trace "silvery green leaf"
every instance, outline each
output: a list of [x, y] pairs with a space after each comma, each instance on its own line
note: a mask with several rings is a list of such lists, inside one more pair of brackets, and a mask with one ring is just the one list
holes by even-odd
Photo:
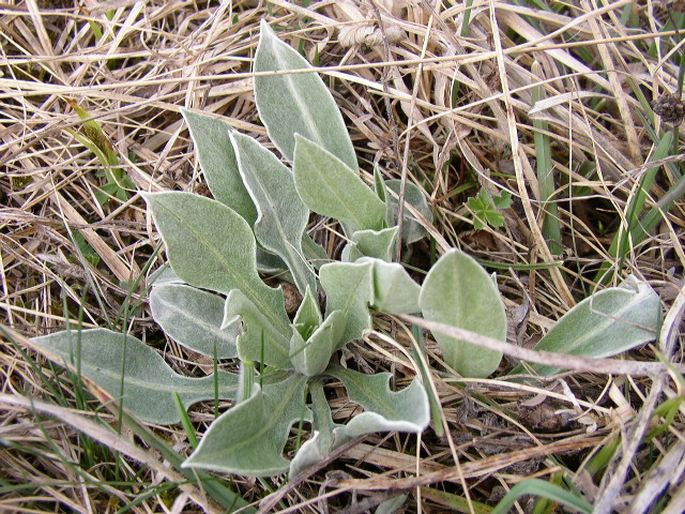
[[[661, 316], [660, 298], [649, 284], [631, 275], [620, 286], [605, 289], [590, 296], [575, 306], [564, 315], [535, 346], [535, 350], [556, 352], [597, 358], [608, 357], [629, 350], [656, 338], [659, 328]], [[528, 365], [541, 375], [552, 375], [560, 370], [551, 367], [534, 364]], [[522, 371], [519, 367], [516, 371]]]
[[293, 335], [290, 342], [290, 350], [291, 362], [297, 372], [308, 377], [312, 377], [320, 374], [327, 368], [333, 354], [337, 348], [337, 343], [342, 335], [342, 331], [345, 327], [345, 320], [341, 311], [333, 311], [316, 329], [306, 341], [297, 329], [293, 328]]
[[[428, 424], [430, 416], [428, 398], [421, 383], [415, 379], [408, 387], [396, 392], [391, 391], [388, 385], [391, 377], [390, 373], [367, 375], [333, 365], [325, 373], [342, 381], [348, 393], [350, 401], [364, 407], [364, 412], [357, 415], [345, 425], [332, 424], [331, 417], [324, 412], [316, 414], [317, 401], [314, 402], [314, 423], [315, 431], [313, 437], [302, 445], [291, 463], [289, 474], [291, 479], [309, 467], [323, 460], [334, 450], [356, 436], [376, 432], [398, 431], [418, 433], [424, 430]], [[332, 437], [325, 436], [333, 426]]]
[[237, 337], [240, 333], [240, 324], [236, 322], [225, 328], [221, 328], [224, 311], [224, 299], [218, 295], [212, 294], [190, 286], [176, 283], [169, 283], [152, 288], [150, 295], [150, 305], [153, 317], [163, 330], [178, 343], [204, 355], [213, 356], [216, 349], [216, 357], [220, 359], [236, 357], [237, 353], [235, 343]]
[[418, 301], [421, 288], [409, 275], [402, 265], [383, 261], [379, 259], [365, 257], [358, 260], [359, 263], [369, 262], [373, 264], [374, 300], [372, 305], [376, 310], [392, 314], [407, 314], [421, 312]]
[[[260, 118], [266, 127], [270, 138], [287, 159], [293, 160], [295, 143], [294, 134], [298, 133], [310, 140], [314, 141], [335, 155], [353, 170], [357, 170], [357, 160], [350, 138], [339, 110], [331, 94], [319, 76], [311, 73], [285, 73], [268, 76], [258, 74], [255, 78], [255, 91], [256, 103]], [[260, 39], [255, 58], [255, 72], [263, 72], [307, 69], [312, 66], [294, 49], [280, 40], [266, 22], [262, 19], [260, 27]]]
[[142, 193], [165, 243], [169, 260], [176, 274], [188, 284], [227, 294], [234, 289], [240, 289], [285, 337], [290, 337], [290, 324], [285, 310], [282, 291], [268, 287], [261, 280], [257, 272], [255, 255], [256, 245], [252, 229], [242, 217], [221, 203], [194, 194], [179, 192]]
[[374, 299], [373, 280], [373, 264], [368, 262], [364, 263], [346, 263], [334, 262], [322, 266], [320, 270], [320, 282], [327, 295], [326, 315], [338, 310], [342, 310], [346, 322], [345, 329], [336, 346], [340, 347], [349, 341], [360, 338], [363, 332], [371, 326], [371, 317], [368, 310]]
[[238, 169], [234, 150], [229, 137], [230, 125], [220, 119], [196, 112], [183, 109], [181, 111], [189, 127], [191, 137], [195, 145], [201, 167], [213, 196], [216, 200], [226, 205], [244, 218], [251, 227], [258, 216], [255, 207], [244, 185]]
[[256, 265], [259, 272], [270, 275], [274, 275], [284, 273], [287, 267], [281, 258], [257, 246], [256, 253]]
[[322, 324], [322, 318], [318, 302], [312, 293], [311, 289], [307, 289], [293, 320], [293, 324], [300, 334], [305, 340]]
[[149, 280], [150, 285], [154, 288], [160, 286], [173, 283], [182, 284], [183, 282], [175, 273], [171, 267], [171, 266], [167, 263], [151, 273]]
[[[419, 298], [419, 302], [424, 318], [468, 330], [503, 341], [505, 340], [507, 323], [503, 302], [495, 284], [485, 270], [471, 257], [458, 250], [451, 250], [442, 256], [429, 272], [423, 284]], [[501, 353], [485, 349], [461, 340], [435, 332], [434, 336], [441, 348], [446, 364], [465, 377], [486, 377], [497, 368], [501, 360]]]
[[331, 441], [324, 441], [321, 432], [314, 431], [311, 438], [303, 443], [291, 461], [288, 473], [289, 480], [292, 480], [299, 474], [322, 461], [328, 456], [333, 449]]
[[[215, 377], [191, 378], [182, 376], [173, 371], [159, 354], [133, 336], [102, 329], [93, 329], [80, 331], [65, 331], [32, 339], [33, 344], [52, 361], [76, 371], [103, 390], [112, 398], [120, 401], [124, 408], [146, 423], [171, 424], [180, 422], [180, 416], [172, 394], [177, 393], [186, 407], [200, 401], [214, 399]], [[219, 398], [230, 399], [234, 397], [238, 386], [237, 376], [220, 370], [216, 377]], [[121, 387], [123, 371], [123, 397]]]
[[[407, 182], [405, 188], [405, 202], [416, 208], [427, 220], [432, 222], [433, 218], [432, 212], [424, 194], [413, 182]], [[404, 210], [404, 218], [402, 239], [407, 245], [418, 241], [427, 236], [427, 232], [423, 226], [413, 217], [406, 207]], [[386, 193], [387, 198], [386, 202], [389, 212], [389, 225], [396, 225], [399, 207], [397, 199], [391, 193]], [[398, 194], [399, 194], [401, 186], [401, 180], [393, 179], [385, 181], [386, 188]]]
[[[342, 381], [347, 391], [350, 401], [363, 407], [365, 412], [359, 414], [353, 418], [345, 425], [334, 430], [334, 435], [339, 432], [349, 438], [368, 433], [383, 431], [397, 431], [418, 433], [423, 431], [429, 423], [430, 418], [428, 398], [424, 389], [420, 382], [414, 379], [410, 385], [397, 392], [391, 391], [388, 384], [393, 374], [387, 373], [380, 373], [372, 375], [368, 375], [334, 365], [325, 373], [337, 378]], [[341, 439], [336, 434], [335, 439]]]
[[317, 290], [316, 276], [304, 256], [301, 244], [309, 216], [309, 211], [302, 202], [295, 188], [293, 176], [277, 157], [255, 140], [242, 134], [232, 133], [231, 138], [237, 151], [239, 169], [245, 185], [258, 210], [258, 218], [254, 225], [254, 233], [261, 246], [282, 258], [288, 266], [298, 288], [303, 294], [308, 287], [315, 291]]
[[295, 148], [294, 173], [297, 191], [307, 207], [316, 213], [337, 219], [347, 226], [351, 233], [361, 230], [382, 228], [385, 216], [385, 206], [378, 197], [355, 172], [335, 156], [317, 144], [297, 135]]
[[307, 378], [298, 374], [294, 374], [282, 382], [264, 386], [263, 391], [255, 384], [255, 392], [251, 398], [240, 403], [223, 414], [212, 424], [191, 456], [184, 462], [183, 466], [206, 469], [249, 476], [266, 476], [276, 474], [288, 469], [289, 461], [283, 457], [283, 452], [292, 424], [302, 419], [309, 420], [310, 414], [305, 402], [305, 390]]
[[395, 226], [378, 231], [374, 230], [361, 230], [352, 234], [350, 243], [345, 246], [341, 260], [346, 261], [353, 262], [364, 256], [377, 258], [386, 261], [392, 261], [398, 229], [399, 228]]
[[260, 309], [238, 288], [229, 293], [224, 306], [223, 326], [229, 327], [236, 323], [236, 318], [239, 317], [242, 322], [243, 333], [238, 337], [237, 344], [240, 360], [262, 362], [263, 355], [263, 363], [279, 369], [287, 369], [292, 368], [289, 357], [290, 337], [284, 336], [277, 327], [273, 325], [264, 311]]
[[[281, 258], [258, 247], [257, 250], [257, 267], [260, 272], [270, 275], [278, 275], [285, 280], [295, 283], [286, 268], [288, 268]], [[301, 244], [304, 254], [310, 265], [317, 269], [324, 264], [331, 260], [321, 246], [313, 240], [309, 234], [305, 233], [302, 238]]]

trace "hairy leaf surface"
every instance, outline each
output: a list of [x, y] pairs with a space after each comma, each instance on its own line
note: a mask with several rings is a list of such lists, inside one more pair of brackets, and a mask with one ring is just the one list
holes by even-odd
[[251, 197], [257, 207], [258, 218], [254, 226], [255, 236], [262, 246], [282, 258], [288, 266], [299, 290], [304, 293], [309, 286], [313, 292], [317, 290], [316, 277], [303, 254], [302, 240], [309, 217], [309, 212], [296, 191], [293, 176], [277, 157], [255, 140], [247, 136], [236, 133], [231, 136], [237, 150], [240, 173]]
[[310, 420], [310, 414], [305, 402], [306, 377], [295, 374], [281, 382], [264, 386], [263, 391], [255, 384], [255, 392], [252, 397], [230, 409], [216, 420], [205, 434], [197, 449], [184, 463], [183, 467], [195, 467], [223, 472], [251, 476], [263, 476], [272, 475], [288, 469], [289, 461], [283, 457], [283, 451], [288, 438], [291, 425], [301, 419]]
[[[330, 452], [356, 436], [377, 432], [398, 431], [418, 433], [424, 430], [428, 424], [430, 416], [428, 398], [422, 384], [416, 378], [408, 387], [396, 392], [389, 389], [390, 373], [367, 375], [337, 366], [332, 366], [326, 372], [342, 381], [346, 388], [351, 402], [359, 404], [364, 408], [364, 412], [355, 416], [345, 425], [334, 425], [331, 438], [326, 436], [330, 430], [330, 416], [323, 413], [315, 417], [315, 429], [319, 428], [310, 440], [304, 443], [292, 461], [289, 474], [292, 478], [309, 467], [323, 460]], [[319, 427], [318, 422], [327, 425]]]
[[231, 128], [229, 124], [215, 117], [183, 109], [181, 111], [189, 127], [191, 137], [194, 142], [201, 168], [214, 199], [226, 205], [244, 218], [252, 226], [258, 216], [255, 207], [244, 185], [240, 175], [233, 147], [229, 135]]
[[397, 237], [398, 227], [395, 226], [378, 231], [374, 230], [360, 230], [351, 235], [351, 241], [343, 250], [342, 260], [345, 261], [353, 262], [362, 257], [374, 257], [386, 261], [392, 261], [394, 248]]
[[[433, 222], [433, 215], [426, 198], [421, 189], [411, 182], [407, 182], [405, 186], [405, 202], [413, 206], [429, 221]], [[412, 215], [405, 207], [404, 212], [404, 220], [402, 232], [402, 240], [407, 244], [411, 244], [420, 240], [428, 235], [426, 230]], [[398, 200], [391, 194], [388, 191], [385, 195], [388, 208], [387, 219], [388, 217], [388, 225], [396, 225], [398, 220], [398, 215], [399, 207]], [[401, 189], [401, 180], [391, 179], [385, 182], [385, 187], [398, 195]]]
[[290, 337], [290, 324], [284, 309], [282, 290], [273, 289], [264, 284], [257, 273], [255, 252], [256, 244], [251, 228], [243, 218], [221, 203], [191, 193], [175, 192], [143, 193], [166, 246], [169, 260], [176, 274], [188, 284], [227, 294], [234, 289], [240, 289], [284, 336]]
[[373, 264], [368, 262], [362, 263], [344, 263], [334, 262], [322, 266], [320, 273], [320, 282], [327, 295], [326, 315], [338, 310], [342, 311], [346, 322], [342, 337], [338, 343], [338, 348], [351, 340], [360, 338], [364, 330], [371, 328], [371, 316], [369, 312], [369, 307], [373, 302], [374, 298], [373, 279]]
[[263, 363], [281, 369], [287, 369], [292, 368], [289, 357], [289, 342], [292, 329], [289, 330], [287, 337], [274, 326], [267, 315], [239, 290], [235, 289], [229, 293], [225, 303], [223, 325], [227, 327], [236, 323], [236, 316], [241, 319], [243, 327], [243, 333], [238, 337], [237, 346], [240, 360], [262, 362], [263, 355]]
[[[331, 94], [319, 76], [314, 73], [284, 73], [270, 76], [259, 75], [255, 76], [255, 91], [256, 103], [260, 118], [266, 127], [270, 138], [287, 159], [292, 161], [294, 157], [295, 142], [294, 135], [298, 134], [321, 145], [352, 169], [357, 171], [357, 160], [350, 138], [339, 110]], [[297, 51], [279, 39], [266, 21], [262, 20], [260, 27], [260, 39], [255, 58], [255, 72], [262, 72], [310, 69], [310, 65]]]
[[338, 219], [350, 229], [351, 233], [366, 229], [380, 229], [384, 223], [385, 205], [354, 171], [332, 154], [320, 146], [298, 135], [295, 150], [294, 173], [297, 191], [305, 204], [314, 212]]
[[216, 347], [216, 355], [219, 359], [236, 357], [237, 353], [236, 346], [236, 339], [240, 332], [240, 324], [236, 322], [222, 329], [225, 301], [222, 297], [186, 285], [175, 283], [155, 286], [150, 293], [150, 305], [153, 317], [167, 335], [173, 338], [176, 342], [204, 355], [213, 356]]
[[[186, 407], [203, 400], [214, 399], [215, 377], [191, 378], [182, 376], [173, 371], [159, 354], [133, 336], [102, 329], [65, 331], [32, 339], [33, 343], [54, 362], [80, 371], [82, 375], [107, 393], [112, 398], [120, 401], [124, 408], [143, 421], [160, 424], [172, 424], [181, 421], [173, 396], [177, 392]], [[233, 399], [237, 390], [239, 377], [221, 370], [217, 376], [219, 399]], [[123, 395], [120, 393], [123, 373]]]
[[[605, 289], [592, 295], [576, 305], [563, 316], [535, 346], [535, 350], [539, 350], [602, 358], [618, 354], [655, 339], [659, 329], [661, 314], [660, 299], [649, 284], [631, 275], [620, 286]], [[528, 364], [540, 375], [552, 375], [560, 370], [547, 366]], [[522, 371], [520, 367], [514, 371]]]
[[363, 257], [356, 262], [361, 263], [370, 262], [373, 266], [373, 275], [374, 295], [373, 306], [376, 310], [392, 314], [405, 314], [416, 313], [420, 311], [418, 301], [421, 288], [409, 275], [402, 265], [381, 260], [375, 258]]
[[[506, 337], [507, 322], [504, 306], [496, 285], [484, 269], [471, 257], [458, 250], [450, 250], [439, 259], [429, 272], [422, 286], [419, 302], [424, 317], [429, 320], [436, 321], [504, 341]], [[486, 377], [497, 368], [501, 359], [502, 354], [436, 332], [434, 336], [441, 348], [445, 362], [462, 375], [468, 377]]]
[[345, 327], [345, 320], [341, 311], [333, 311], [311, 335], [306, 341], [294, 327], [290, 345], [291, 361], [298, 372], [308, 377], [312, 377], [322, 373], [327, 367], [342, 335], [342, 331]]

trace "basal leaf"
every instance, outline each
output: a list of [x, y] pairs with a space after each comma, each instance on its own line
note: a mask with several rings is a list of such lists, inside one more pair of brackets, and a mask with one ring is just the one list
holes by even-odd
[[374, 299], [372, 305], [376, 310], [392, 314], [405, 314], [416, 313], [420, 311], [418, 301], [421, 288], [409, 275], [401, 264], [386, 262], [380, 259], [364, 257], [356, 262], [362, 263], [369, 262], [373, 264]]
[[342, 331], [345, 327], [345, 320], [341, 311], [333, 311], [306, 341], [297, 330], [293, 327], [293, 335], [290, 342], [290, 349], [291, 361], [296, 371], [308, 377], [312, 377], [320, 374], [327, 368], [333, 354], [337, 348], [337, 343], [342, 335]]
[[241, 319], [243, 327], [243, 332], [238, 338], [237, 343], [238, 353], [241, 360], [261, 362], [263, 356], [263, 363], [281, 369], [287, 369], [292, 368], [289, 356], [290, 337], [291, 329], [287, 338], [271, 322], [267, 315], [239, 290], [235, 289], [229, 293], [225, 303], [223, 322], [224, 326], [232, 326], [236, 321], [236, 316]]
[[153, 287], [150, 296], [150, 305], [153, 317], [166, 333], [177, 342], [199, 353], [213, 357], [216, 348], [216, 357], [220, 359], [236, 357], [237, 353], [235, 344], [237, 337], [240, 333], [240, 323], [235, 323], [225, 328], [221, 328], [224, 314], [224, 306], [225, 300], [221, 297], [186, 285], [174, 283]]
[[298, 192], [304, 203], [314, 212], [337, 219], [349, 227], [351, 233], [361, 230], [382, 228], [385, 214], [385, 206], [378, 197], [353, 170], [332, 154], [315, 143], [297, 135], [296, 140], [294, 167], [295, 184]]
[[[507, 322], [503, 303], [496, 286], [485, 270], [472, 258], [457, 250], [451, 250], [442, 256], [432, 268], [424, 281], [419, 298], [419, 303], [424, 317], [431, 321], [436, 321], [471, 331], [503, 341], [506, 337]], [[501, 353], [485, 349], [435, 332], [434, 336], [441, 348], [445, 362], [462, 375], [468, 377], [486, 377], [497, 368], [501, 359]]]
[[[376, 432], [398, 431], [418, 433], [424, 430], [428, 424], [430, 416], [428, 398], [424, 389], [419, 381], [415, 380], [407, 387], [394, 393], [389, 387], [390, 373], [367, 375], [337, 366], [332, 366], [325, 373], [342, 381], [347, 390], [350, 401], [363, 407], [365, 412], [357, 415], [345, 425], [333, 425], [332, 436], [325, 436], [330, 433], [332, 421], [329, 414], [322, 412], [317, 416], [317, 403], [314, 399], [314, 436], [303, 444], [291, 463], [289, 474], [291, 479], [309, 467], [321, 461], [335, 449], [356, 436]], [[316, 392], [312, 391], [313, 400]]]
[[189, 127], [191, 137], [195, 145], [200, 165], [214, 199], [226, 205], [240, 215], [252, 226], [257, 218], [257, 213], [254, 205], [244, 185], [239, 172], [234, 150], [229, 135], [230, 125], [220, 119], [197, 112], [182, 109], [181, 111]]
[[[319, 76], [314, 73], [285, 73], [270, 76], [256, 75], [255, 80], [255, 90], [256, 102], [260, 118], [266, 127], [270, 138], [287, 159], [293, 161], [295, 144], [294, 135], [297, 133], [327, 149], [353, 170], [357, 171], [357, 160], [350, 138], [341, 115], [331, 94]], [[262, 19], [260, 39], [255, 58], [255, 72], [301, 70], [310, 68], [309, 63], [294, 49], [280, 40], [266, 22]]]
[[428, 398], [424, 389], [420, 382], [415, 379], [408, 387], [396, 392], [390, 391], [389, 382], [392, 376], [390, 373], [383, 373], [368, 375], [334, 365], [326, 373], [342, 381], [347, 391], [350, 401], [358, 404], [364, 408], [365, 412], [354, 417], [344, 428], [346, 436], [353, 437], [367, 433], [382, 431], [400, 431], [417, 433], [423, 431], [428, 424], [430, 419]]
[[209, 469], [225, 473], [233, 473], [250, 476], [263, 476], [272, 475], [288, 469], [289, 461], [283, 457], [283, 451], [288, 438], [291, 425], [301, 419], [310, 420], [310, 414], [305, 402], [306, 377], [295, 374], [280, 383], [265, 385], [263, 391], [255, 384], [256, 391], [252, 397], [230, 409], [216, 420], [208, 429], [194, 453], [184, 462], [183, 466]]
[[254, 226], [255, 236], [262, 246], [282, 258], [288, 266], [299, 290], [304, 293], [309, 286], [313, 292], [317, 290], [316, 277], [303, 254], [302, 240], [309, 217], [309, 211], [302, 202], [295, 188], [293, 176], [277, 157], [255, 140], [247, 136], [235, 133], [230, 136], [238, 153], [239, 170], [245, 185], [257, 208], [258, 218]]
[[338, 310], [342, 311], [346, 322], [342, 337], [338, 344], [338, 348], [351, 340], [360, 338], [364, 330], [371, 328], [371, 317], [369, 313], [369, 307], [374, 299], [373, 276], [373, 264], [368, 262], [362, 263], [342, 263], [337, 262], [324, 265], [320, 270], [320, 282], [327, 295], [326, 315]]
[[380, 231], [372, 230], [360, 230], [351, 235], [351, 241], [343, 250], [342, 260], [353, 262], [362, 257], [374, 257], [386, 261], [392, 261], [398, 229], [397, 225]]
[[184, 283], [176, 274], [168, 263], [167, 263], [162, 266], [156, 270], [151, 273], [149, 281], [152, 287], [157, 287], [168, 284], [182, 284]]
[[[405, 202], [416, 208], [428, 221], [432, 222], [433, 218], [433, 214], [425, 196], [419, 188], [411, 182], [407, 182], [405, 186]], [[428, 235], [426, 229], [413, 217], [406, 207], [404, 210], [404, 220], [402, 232], [402, 239], [404, 243], [409, 244], [419, 241]], [[397, 199], [391, 193], [386, 193], [387, 200], [386, 201], [388, 211], [388, 225], [392, 226], [397, 224], [399, 207]], [[393, 179], [385, 181], [386, 188], [399, 195], [401, 187], [401, 180]]]
[[[95, 384], [115, 400], [121, 400], [123, 407], [140, 419], [149, 423], [166, 424], [179, 423], [180, 417], [173, 396], [177, 392], [186, 407], [199, 401], [214, 399], [215, 376], [199, 378], [184, 377], [174, 372], [159, 354], [135, 337], [103, 329], [79, 331], [65, 331], [35, 338], [31, 341], [53, 361], [61, 365], [66, 365], [73, 370], [80, 369], [82, 375]], [[234, 397], [238, 387], [238, 376], [221, 371], [217, 376], [219, 398], [230, 399]], [[124, 377], [123, 397], [121, 387], [122, 372]]]
[[234, 289], [240, 289], [285, 337], [290, 337], [290, 324], [284, 309], [282, 290], [269, 288], [261, 281], [256, 268], [255, 249], [256, 245], [251, 228], [243, 218], [220, 202], [189, 193], [177, 192], [143, 193], [166, 246], [169, 259], [175, 273], [188, 284], [227, 294]]
[[[659, 328], [661, 314], [660, 299], [648, 283], [637, 279], [631, 275], [618, 287], [607, 288], [592, 295], [576, 305], [562, 317], [536, 345], [535, 350], [556, 352], [600, 358], [614, 355], [629, 350], [656, 338]], [[560, 370], [547, 366], [528, 364], [540, 375], [552, 375]], [[519, 366], [514, 372], [523, 371]]]

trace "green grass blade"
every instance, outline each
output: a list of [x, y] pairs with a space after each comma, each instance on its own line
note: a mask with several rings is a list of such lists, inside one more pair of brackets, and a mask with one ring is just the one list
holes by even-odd
[[[560, 255], [563, 249], [561, 237], [561, 229], [558, 205], [554, 202], [550, 202], [554, 195], [556, 189], [554, 167], [550, 140], [546, 133], [549, 128], [547, 122], [540, 119], [533, 119], [533, 125], [535, 130], [533, 135], [534, 139], [536, 158], [536, 170], [540, 194], [540, 200], [543, 205], [544, 214], [542, 232], [550, 251], [554, 255]], [[541, 85], [532, 89], [532, 99], [534, 104], [544, 98], [544, 91]], [[542, 77], [542, 67], [536, 60], [532, 67], [532, 73], [537, 76]]]
[[198, 444], [198, 440], [193, 426], [191, 421], [181, 399], [176, 391], [173, 395], [175, 403], [177, 407], [181, 420], [182, 425], [185, 431], [190, 443], [193, 448], [197, 448]]
[[582, 513], [592, 514], [592, 505], [582, 498], [558, 486], [539, 479], [527, 479], [515, 485], [493, 510], [491, 514], [507, 514], [515, 502], [522, 496], [527, 495], [531, 495], [543, 497], [572, 508]]
[[[657, 172], [661, 168], [657, 166], [647, 170], [630, 201], [626, 214], [627, 228], [621, 227], [616, 233], [609, 249], [609, 254], [611, 258], [618, 260], [617, 272], [621, 268], [624, 260], [629, 253], [632, 246], [646, 237], [648, 233], [640, 222], [639, 218], [644, 208], [649, 192], [655, 181]], [[668, 156], [672, 147], [673, 132], [667, 132], [661, 138], [650, 158], [650, 162], [661, 160]], [[601, 283], [607, 283], [611, 277], [610, 272], [613, 263], [608, 261], [603, 263], [595, 277], [595, 281]], [[632, 236], [637, 236], [637, 242]], [[649, 216], [653, 217], [650, 211]]]

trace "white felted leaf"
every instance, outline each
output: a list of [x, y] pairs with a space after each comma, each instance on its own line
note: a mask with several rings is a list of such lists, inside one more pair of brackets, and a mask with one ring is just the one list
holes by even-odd
[[186, 407], [203, 400], [215, 399], [215, 380], [218, 385], [218, 399], [232, 399], [237, 391], [238, 379], [236, 375], [220, 371], [216, 377], [191, 378], [182, 376], [173, 371], [159, 354], [133, 336], [102, 329], [79, 331], [65, 331], [32, 339], [33, 344], [52, 361], [76, 371], [107, 393], [112, 398], [119, 401], [124, 408], [143, 421], [160, 424], [171, 424], [180, 422], [180, 416], [173, 395], [177, 393]]
[[170, 283], [152, 288], [150, 295], [150, 305], [153, 317], [166, 333], [178, 343], [204, 355], [214, 356], [216, 349], [216, 357], [220, 359], [236, 357], [237, 353], [235, 343], [240, 331], [239, 323], [230, 324], [227, 328], [222, 328], [225, 300], [221, 297], [183, 284]]
[[[451, 250], [443, 255], [430, 270], [422, 286], [419, 302], [424, 318], [467, 330], [505, 342], [507, 323], [503, 302], [495, 284], [485, 270], [471, 257], [458, 250]], [[440, 346], [446, 363], [462, 375], [468, 377], [486, 377], [497, 368], [501, 360], [502, 354], [438, 333], [433, 333]]]
[[[314, 73], [284, 73], [269, 76], [259, 75], [255, 76], [255, 89], [256, 103], [260, 118], [266, 127], [270, 138], [286, 158], [292, 161], [294, 156], [295, 140], [293, 135], [300, 134], [324, 147], [353, 170], [357, 171], [357, 160], [350, 138], [339, 110], [331, 94], [319, 76]], [[266, 22], [262, 19], [260, 27], [260, 39], [255, 58], [255, 72], [301, 70], [310, 68], [309, 63], [294, 49], [280, 40]]]

